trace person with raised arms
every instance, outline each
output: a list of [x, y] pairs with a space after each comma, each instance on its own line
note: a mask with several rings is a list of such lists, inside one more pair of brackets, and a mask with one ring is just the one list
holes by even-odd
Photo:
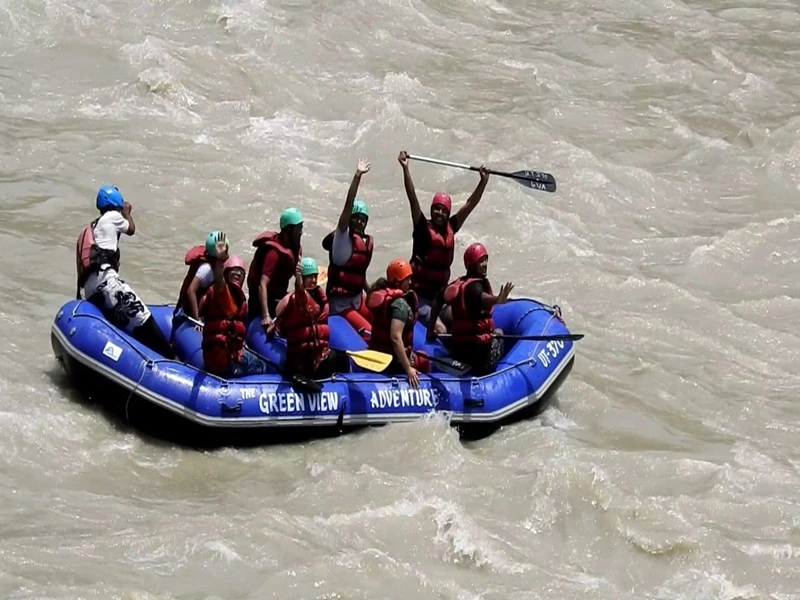
[[270, 333], [274, 327], [273, 320], [278, 303], [288, 292], [289, 282], [294, 274], [296, 264], [302, 257], [301, 241], [303, 230], [303, 216], [297, 208], [289, 207], [282, 212], [279, 223], [280, 232], [267, 231], [260, 233], [253, 242], [256, 251], [250, 265], [247, 277], [249, 296], [249, 318], [259, 317], [266, 333]]
[[199, 313], [204, 322], [202, 342], [203, 359], [206, 370], [210, 373], [223, 378], [232, 378], [264, 373], [268, 372], [268, 364], [245, 346], [246, 324], [248, 309], [246, 297], [242, 288], [245, 276], [245, 264], [238, 256], [229, 256], [228, 244], [224, 232], [217, 231], [214, 238], [213, 285], [206, 293], [200, 304]]
[[365, 301], [365, 293], [369, 288], [367, 273], [373, 254], [373, 238], [365, 233], [369, 217], [367, 205], [356, 197], [362, 175], [370, 171], [370, 162], [365, 159], [360, 159], [348, 191], [343, 209], [340, 215], [337, 228], [323, 239], [322, 246], [328, 253], [329, 258], [327, 292], [330, 304], [330, 315], [342, 315], [365, 340], [369, 340], [371, 329], [370, 314]]
[[386, 371], [388, 373], [405, 373], [411, 386], [415, 388], [419, 386], [419, 373], [430, 373], [431, 365], [424, 352], [413, 352], [412, 347], [414, 326], [418, 317], [418, 302], [416, 294], [411, 288], [412, 269], [407, 260], [397, 259], [389, 263], [386, 272], [386, 278], [379, 278], [373, 285], [368, 295], [367, 303], [372, 315], [372, 333], [369, 343], [369, 349], [390, 354], [394, 357]]
[[120, 259], [119, 240], [121, 235], [133, 236], [137, 229], [132, 214], [132, 205], [125, 201], [117, 186], [102, 186], [96, 195], [96, 207], [101, 215], [82, 230], [78, 238], [76, 248], [77, 282], [77, 298], [80, 298], [80, 290], [84, 289], [85, 297], [99, 308], [108, 320], [131, 335], [136, 340], [168, 359], [175, 358], [173, 350], [149, 310], [136, 293], [119, 275]]
[[294, 291], [283, 298], [276, 309], [275, 331], [287, 341], [287, 352], [284, 370], [287, 377], [298, 376], [320, 379], [331, 377], [335, 373], [350, 372], [350, 367], [347, 355], [329, 347], [329, 304], [325, 292], [317, 283], [319, 271], [316, 261], [309, 257], [305, 257], [296, 264]]
[[[426, 326], [430, 319], [430, 309], [436, 295], [446, 286], [450, 279], [450, 271], [454, 255], [454, 236], [463, 226], [468, 217], [480, 202], [489, 179], [489, 170], [483, 165], [479, 168], [480, 180], [476, 188], [456, 214], [451, 216], [452, 201], [449, 195], [441, 191], [436, 193], [433, 197], [430, 210], [430, 219], [426, 218], [421, 209], [409, 168], [407, 151], [401, 151], [398, 157], [404, 176], [404, 186], [408, 198], [413, 224], [413, 245], [411, 263], [413, 271], [412, 287], [419, 299], [419, 319]], [[442, 319], [434, 320], [435, 330], [443, 334], [446, 330]]]
[[494, 371], [504, 351], [501, 329], [495, 328], [492, 314], [494, 306], [505, 303], [514, 287], [512, 283], [506, 283], [502, 286], [498, 295], [494, 295], [488, 277], [488, 252], [482, 243], [474, 243], [467, 248], [464, 254], [465, 274], [449, 284], [443, 294], [437, 295], [431, 310], [431, 320], [427, 328], [427, 340], [431, 341], [436, 338], [437, 333], [433, 325], [445, 303], [452, 308], [452, 316], [450, 352], [453, 358], [471, 365], [473, 375], [484, 375]]

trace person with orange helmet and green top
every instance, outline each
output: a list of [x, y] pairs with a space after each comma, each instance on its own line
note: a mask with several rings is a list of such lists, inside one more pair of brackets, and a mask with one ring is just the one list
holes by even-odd
[[372, 333], [369, 342], [370, 349], [391, 354], [395, 357], [385, 372], [390, 373], [406, 373], [410, 386], [419, 387], [419, 373], [430, 373], [431, 365], [424, 352], [413, 352], [412, 347], [414, 326], [418, 318], [418, 301], [416, 293], [411, 289], [412, 268], [407, 260], [397, 259], [389, 263], [386, 272], [386, 278], [379, 278], [370, 290], [366, 303], [372, 314]]
[[452, 340], [450, 351], [453, 358], [471, 365], [473, 374], [482, 375], [493, 372], [503, 354], [502, 329], [495, 328], [492, 313], [494, 306], [507, 302], [510, 293], [513, 289], [513, 283], [506, 283], [502, 286], [498, 295], [494, 295], [488, 277], [488, 252], [482, 243], [474, 243], [467, 248], [464, 254], [465, 274], [449, 284], [442, 294], [437, 295], [431, 310], [431, 319], [427, 328], [427, 341], [435, 339], [437, 333], [434, 325], [444, 305], [449, 305], [452, 311], [452, 323], [451, 328]]

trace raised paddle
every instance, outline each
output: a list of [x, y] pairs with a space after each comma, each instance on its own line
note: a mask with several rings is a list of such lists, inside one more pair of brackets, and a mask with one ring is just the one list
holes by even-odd
[[[517, 340], [540, 341], [576, 341], [583, 338], [585, 334], [563, 334], [541, 335], [511, 335], [501, 334], [503, 335], [492, 334], [492, 336], [501, 339]], [[453, 334], [438, 334], [437, 337], [442, 338], [451, 338]]]
[[[490, 174], [509, 178], [524, 186], [529, 188], [547, 192], [555, 192], [557, 187], [555, 179], [552, 174], [541, 172], [528, 170], [524, 170], [511, 173], [493, 170], [489, 170]], [[480, 171], [479, 167], [415, 155], [408, 155], [409, 159], [452, 167], [475, 171]]]

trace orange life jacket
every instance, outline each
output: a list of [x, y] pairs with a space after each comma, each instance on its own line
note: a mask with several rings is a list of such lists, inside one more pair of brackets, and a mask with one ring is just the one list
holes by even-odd
[[296, 291], [289, 297], [286, 307], [278, 320], [280, 331], [287, 341], [286, 370], [292, 373], [301, 373], [311, 376], [329, 352], [329, 328], [328, 324], [329, 308], [328, 301], [324, 291], [321, 287], [317, 286], [311, 290], [307, 290], [306, 306], [302, 309], [297, 306], [295, 300]]
[[[205, 246], [198, 245], [193, 247], [186, 253], [184, 261], [189, 268], [181, 286], [177, 303], [176, 304], [176, 309], [181, 308], [186, 309], [183, 305], [183, 301], [191, 283], [201, 265], [210, 261], [205, 251]], [[210, 288], [205, 289], [198, 289], [197, 298], [198, 307], [203, 297]]]
[[76, 299], [81, 299], [80, 292], [91, 274], [99, 271], [102, 264], [110, 264], [112, 268], [118, 271], [121, 257], [119, 248], [115, 251], [100, 249], [95, 242], [94, 229], [99, 221], [99, 217], [83, 228], [77, 239], [76, 246]]
[[485, 293], [492, 294], [492, 289], [488, 279], [468, 276], [462, 276], [454, 281], [445, 289], [444, 301], [451, 306], [453, 320], [451, 330], [453, 343], [482, 344], [491, 343], [494, 324], [491, 314], [492, 310], [481, 310], [476, 314], [470, 311], [466, 303], [465, 293], [467, 286], [474, 282], [480, 282]]
[[416, 295], [412, 290], [405, 294], [401, 289], [385, 288], [371, 292], [367, 300], [367, 305], [371, 312], [372, 318], [372, 330], [368, 348], [378, 351], [394, 354], [391, 339], [391, 303], [397, 298], [404, 296], [411, 308], [413, 317], [410, 323], [405, 324], [402, 336], [402, 340], [407, 354], [410, 355], [412, 349], [414, 324], [417, 320], [418, 300]]
[[351, 232], [352, 253], [350, 258], [344, 266], [338, 266], [333, 261], [333, 252], [332, 248], [334, 232], [330, 232], [324, 239], [322, 244], [324, 249], [328, 250], [329, 256], [329, 264], [327, 272], [328, 279], [326, 288], [329, 296], [352, 296], [359, 295], [365, 288], [367, 270], [372, 258], [374, 242], [372, 236], [360, 236]]
[[426, 254], [422, 256], [413, 256], [410, 262], [412, 269], [412, 286], [415, 292], [421, 297], [431, 301], [441, 289], [446, 286], [450, 278], [450, 270], [454, 257], [454, 232], [451, 224], [448, 219], [444, 235], [433, 226], [432, 222], [428, 219], [427, 224], [430, 240]]
[[227, 367], [232, 360], [237, 360], [243, 352], [246, 334], [247, 303], [244, 292], [238, 285], [226, 284], [236, 306], [236, 311], [234, 315], [225, 314], [215, 296], [216, 292], [213, 286], [208, 291], [200, 304], [200, 314], [204, 321], [202, 344], [204, 360], [207, 369], [219, 375], [224, 375], [223, 363]]
[[257, 249], [248, 269], [247, 282], [251, 306], [251, 314], [260, 313], [260, 303], [258, 297], [258, 293], [262, 272], [265, 257], [269, 249], [276, 249], [280, 254], [281, 258], [276, 273], [271, 277], [267, 290], [270, 302], [277, 303], [288, 291], [289, 282], [294, 275], [297, 261], [302, 257], [302, 246], [298, 250], [297, 255], [290, 249], [282, 245], [279, 240], [279, 233], [272, 231], [264, 231], [257, 236], [251, 244]]

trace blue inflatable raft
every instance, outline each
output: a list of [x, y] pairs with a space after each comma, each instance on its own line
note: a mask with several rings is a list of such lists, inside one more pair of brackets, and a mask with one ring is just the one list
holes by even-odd
[[[226, 380], [207, 373], [202, 369], [201, 336], [189, 322], [178, 326], [173, 339], [186, 363], [165, 359], [108, 322], [92, 303], [73, 299], [58, 311], [50, 333], [55, 356], [76, 384], [90, 396], [123, 407], [126, 418], [141, 416], [140, 425], [162, 425], [156, 429], [168, 438], [211, 443], [284, 440], [295, 437], [319, 437], [358, 427], [409, 421], [435, 411], [449, 414], [450, 422], [466, 436], [481, 436], [510, 421], [539, 413], [570, 372], [575, 358], [572, 341], [506, 341], [505, 354], [494, 373], [480, 377], [467, 375], [460, 377], [437, 371], [420, 377], [419, 389], [410, 388], [404, 376], [394, 376], [358, 370], [323, 380], [319, 393], [303, 391], [277, 373]], [[505, 333], [518, 335], [569, 334], [568, 329], [549, 306], [525, 298], [494, 307], [494, 321]], [[259, 322], [253, 320], [248, 329], [248, 345], [278, 367], [285, 357], [285, 342], [279, 338], [267, 341]], [[332, 347], [348, 350], [363, 350], [367, 346], [344, 319], [335, 316], [329, 320]], [[414, 335], [414, 347], [436, 357], [448, 356], [442, 342], [425, 343], [425, 329], [418, 323]], [[173, 305], [150, 306], [165, 335], [171, 335]]]

